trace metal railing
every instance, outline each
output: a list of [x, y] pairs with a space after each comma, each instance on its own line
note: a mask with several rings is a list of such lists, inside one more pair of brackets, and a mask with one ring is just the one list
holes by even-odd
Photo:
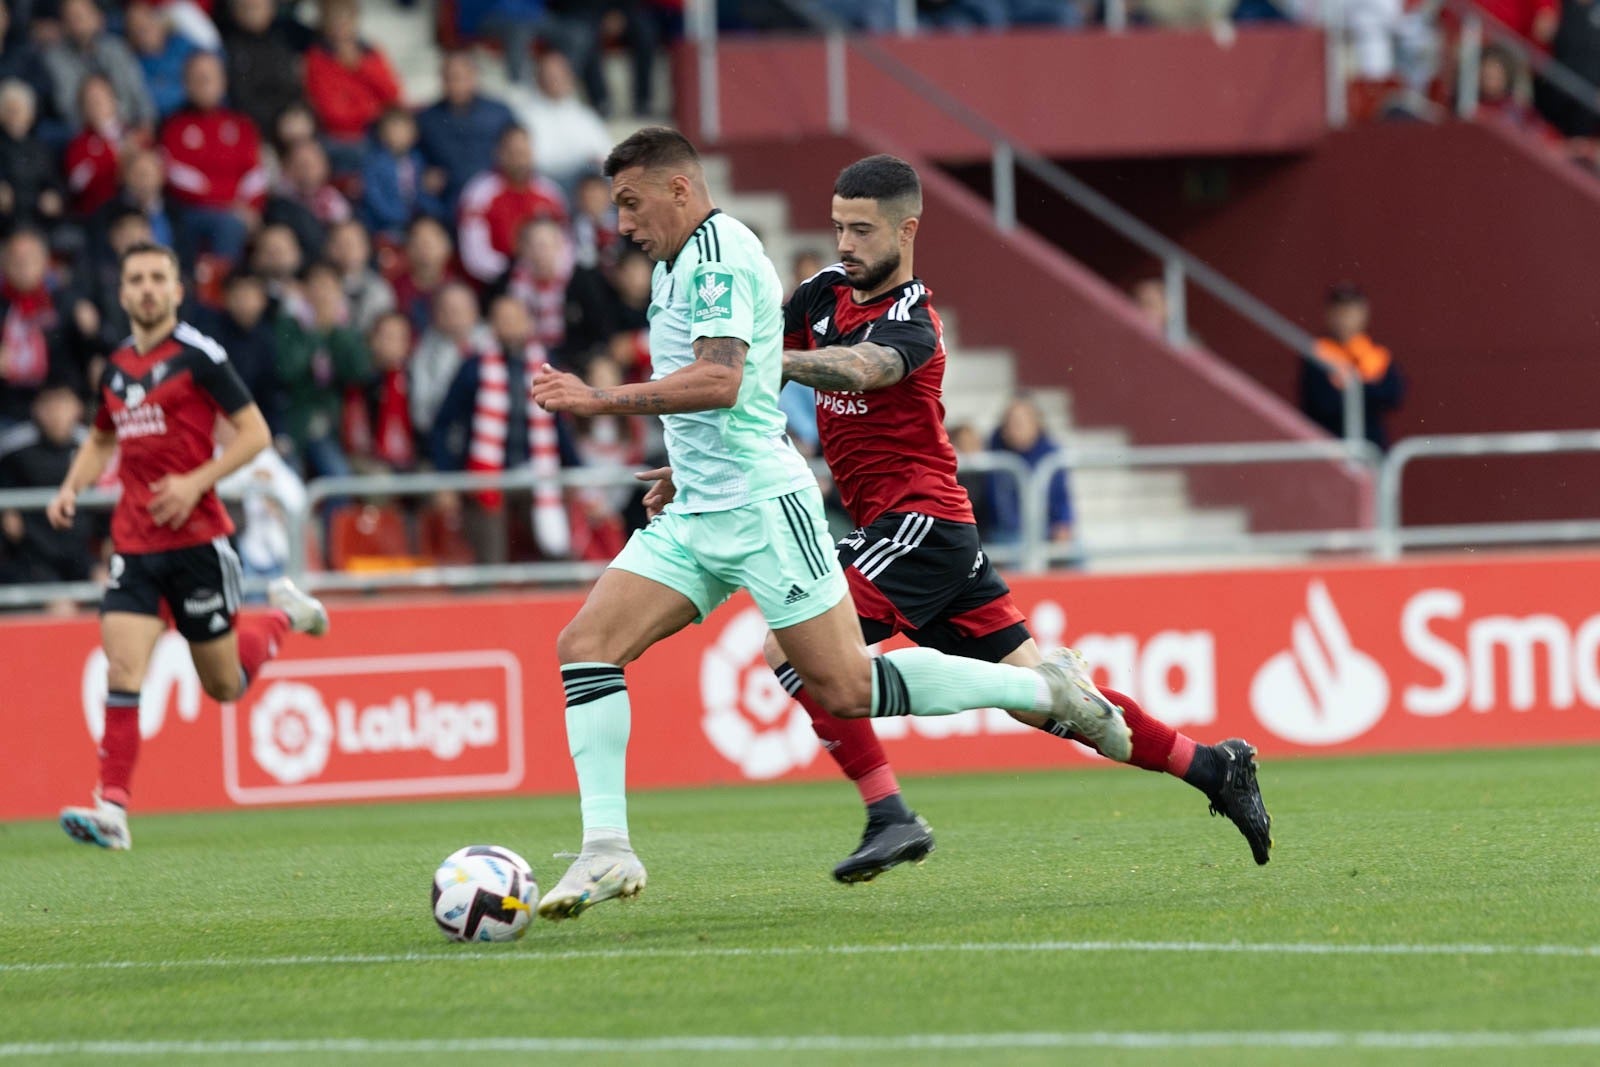
[[[1059, 452], [1033, 469], [1014, 454], [990, 452], [962, 457], [962, 472], [997, 473], [1018, 485], [1023, 538], [1018, 544], [985, 546], [996, 563], [1019, 572], [1041, 572], [1058, 563], [1087, 563], [1141, 556], [1361, 553], [1392, 560], [1408, 548], [1455, 545], [1600, 541], [1600, 519], [1405, 526], [1401, 507], [1404, 473], [1419, 459], [1600, 453], [1600, 430], [1410, 438], [1381, 458], [1369, 443], [1332, 440], [1228, 443]], [[1051, 544], [1046, 526], [1050, 483], [1056, 474], [1110, 469], [1137, 470], [1281, 464], [1336, 461], [1376, 473], [1371, 526], [1275, 532], [1240, 531], [1205, 539], [1186, 534], [1173, 539], [1119, 544], [1081, 537], [1066, 545]], [[492, 565], [431, 566], [357, 573], [308, 570], [303, 549], [308, 534], [322, 535], [317, 509], [331, 500], [381, 499], [446, 491], [527, 490], [537, 482], [527, 469], [494, 473], [457, 472], [319, 479], [309, 482], [304, 507], [281, 506], [293, 552], [286, 571], [316, 591], [424, 588], [452, 589], [517, 584], [572, 584], [590, 581], [605, 568], [603, 562], [562, 560]], [[0, 585], [0, 608], [30, 607], [64, 600], [91, 603], [103, 592], [96, 582]], [[629, 468], [563, 470], [562, 486], [577, 489], [637, 488]], [[42, 510], [54, 496], [54, 489], [0, 490], [0, 510]], [[118, 494], [91, 490], [77, 498], [80, 510], [111, 507]], [[265, 583], [260, 579], [246, 582], [246, 592], [259, 592]], [[827, 468], [816, 460], [813, 468], [824, 474]]]
[[[1192, 283], [1305, 361], [1323, 368], [1314, 337], [1201, 259], [1194, 256], [1085, 183], [1047, 159], [1028, 150], [1000, 127], [876, 44], [870, 36], [852, 35], [837, 18], [806, 0], [782, 0], [790, 8], [825, 35], [829, 127], [843, 130], [849, 125], [848, 52], [852, 51], [912, 92], [924, 103], [988, 144], [992, 161], [994, 222], [1001, 232], [1012, 232], [1017, 226], [1016, 171], [1020, 168], [1060, 196], [1162, 263], [1167, 300], [1166, 337], [1174, 343], [1188, 343], [1186, 285]], [[717, 36], [714, 0], [690, 0], [700, 74], [699, 119], [704, 138], [714, 144], [720, 135], [720, 102], [715, 83]], [[1364, 387], [1358, 378], [1350, 375], [1343, 385], [1343, 437], [1350, 442], [1365, 440]], [[707, 88], [707, 72], [712, 71], [711, 92]]]
[[[66, 601], [82, 603], [97, 600], [103, 592], [102, 585], [93, 581], [76, 582], [11, 584], [0, 584], [0, 609], [35, 606]], [[42, 488], [0, 490], [0, 511], [44, 511], [59, 491], [52, 487]], [[78, 494], [74, 502], [78, 512], [110, 510], [122, 496], [119, 488], [112, 490], [90, 489]], [[294, 523], [304, 522], [300, 511], [262, 488], [252, 485], [247, 490], [219, 491], [218, 495], [228, 503], [240, 502], [249, 497], [273, 499]], [[246, 578], [242, 591], [250, 597], [264, 593], [267, 580]]]
[[1508, 433], [1409, 438], [1398, 443], [1385, 459], [1379, 474], [1377, 519], [1379, 558], [1396, 560], [1405, 548], [1481, 544], [1546, 543], [1600, 540], [1600, 520], [1567, 520], [1534, 522], [1431, 525], [1405, 528], [1402, 513], [1403, 476], [1410, 465], [1419, 459], [1521, 456], [1600, 452], [1600, 430]]
[[[1312, 440], [1139, 447], [1091, 452], [1063, 452], [1047, 457], [1031, 472], [1028, 493], [1042, 513], [1035, 530], [1043, 532], [1042, 512], [1047, 506], [1051, 481], [1059, 474], [1097, 469], [1184, 468], [1202, 466], [1250, 466], [1333, 461], [1362, 469], [1374, 476], [1366, 483], [1374, 488], [1383, 456], [1371, 442], [1319, 441]], [[1024, 561], [1028, 570], [1044, 571], [1053, 563], [1085, 564], [1092, 559], [1158, 555], [1251, 554], [1290, 552], [1370, 552], [1378, 542], [1378, 531], [1368, 527], [1289, 532], [1255, 532], [1248, 530], [1209, 540], [1187, 535], [1172, 540], [1123, 544], [1089, 541], [1077, 536], [1065, 546], [1051, 543], [1047, 536], [1031, 539]]]

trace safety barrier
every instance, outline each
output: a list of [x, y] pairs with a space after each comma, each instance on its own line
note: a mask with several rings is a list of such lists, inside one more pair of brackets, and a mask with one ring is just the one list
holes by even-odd
[[[1410, 438], [1382, 458], [1368, 442], [1252, 442], [1057, 452], [1033, 469], [1010, 453], [989, 452], [962, 457], [963, 472], [999, 474], [1018, 485], [1024, 538], [1016, 545], [994, 545], [988, 550], [995, 563], [1014, 573], [1039, 574], [1055, 565], [1205, 554], [1257, 557], [1275, 554], [1341, 553], [1395, 559], [1407, 548], [1484, 544], [1543, 544], [1600, 541], [1600, 519], [1479, 524], [1406, 526], [1400, 509], [1404, 473], [1418, 459], [1483, 456], [1521, 456], [1600, 451], [1600, 430]], [[1244, 531], [1222, 537], [1115, 543], [1081, 539], [1065, 545], [1052, 544], [1045, 529], [1050, 481], [1059, 472], [1233, 467], [1338, 461], [1375, 475], [1371, 526], [1293, 531]], [[525, 469], [492, 473], [441, 472], [317, 479], [309, 483], [303, 509], [282, 505], [292, 551], [285, 570], [311, 590], [442, 589], [494, 586], [579, 584], [593, 580], [605, 568], [603, 562], [562, 560], [492, 565], [426, 566], [388, 571], [348, 573], [308, 568], [304, 552], [308, 535], [322, 537], [317, 508], [331, 500], [384, 499], [444, 491], [529, 490], [536, 484], [531, 472]], [[0, 608], [30, 607], [60, 601], [93, 602], [102, 592], [94, 582], [0, 586]], [[561, 486], [573, 489], [638, 487], [629, 468], [598, 468], [561, 471]], [[0, 510], [42, 510], [54, 496], [53, 489], [0, 490]], [[80, 509], [111, 507], [117, 494], [91, 490], [78, 498]], [[259, 593], [266, 583], [247, 580], [245, 593]], [[813, 468], [823, 476], [828, 468], [817, 460]]]

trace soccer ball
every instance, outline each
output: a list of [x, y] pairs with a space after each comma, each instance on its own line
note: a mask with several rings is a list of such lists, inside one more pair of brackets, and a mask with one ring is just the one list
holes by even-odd
[[531, 866], [517, 853], [499, 846], [473, 845], [461, 849], [447, 857], [435, 871], [431, 891], [435, 922], [450, 940], [502, 942], [520, 939], [526, 932], [538, 890]]

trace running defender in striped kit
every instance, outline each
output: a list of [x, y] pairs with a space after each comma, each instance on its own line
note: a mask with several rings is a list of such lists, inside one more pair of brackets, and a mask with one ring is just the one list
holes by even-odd
[[[785, 307], [784, 376], [817, 389], [817, 423], [823, 452], [847, 510], [859, 527], [837, 545], [866, 641], [875, 643], [902, 632], [919, 645], [975, 659], [1027, 667], [1044, 661], [1009, 590], [982, 548], [971, 501], [957, 478], [957, 459], [943, 425], [942, 382], [946, 358], [942, 326], [928, 287], [913, 271], [914, 239], [921, 225], [922, 201], [919, 176], [905, 161], [880, 154], [845, 167], [835, 184], [831, 207], [840, 261], [801, 283]], [[1271, 824], [1257, 782], [1253, 747], [1239, 738], [1201, 745], [1149, 715], [1127, 694], [1106, 690], [1104, 695], [1119, 707], [1132, 739], [1126, 748], [1107, 744], [1047, 715], [1015, 709], [1012, 717], [1057, 737], [1086, 741], [1114, 759], [1184, 780], [1207, 796], [1213, 813], [1227, 816], [1244, 835], [1258, 865], [1270, 858]], [[902, 862], [919, 860], [934, 848], [931, 828], [906, 805], [884, 749], [868, 725], [834, 718], [813, 698], [775, 640], [769, 640], [766, 653], [783, 686], [805, 706], [827, 751], [856, 785], [867, 808], [867, 826], [858, 849], [833, 869], [840, 882], [865, 881]], [[1050, 655], [1077, 664], [1075, 651], [1058, 649]]]

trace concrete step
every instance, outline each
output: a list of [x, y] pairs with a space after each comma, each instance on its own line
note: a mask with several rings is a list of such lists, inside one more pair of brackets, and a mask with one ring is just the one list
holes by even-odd
[[1242, 509], [1210, 509], [1177, 516], [1142, 515], [1137, 517], [1084, 519], [1076, 524], [1074, 532], [1086, 549], [1093, 550], [1097, 545], [1110, 549], [1179, 543], [1190, 540], [1214, 540], [1244, 533], [1248, 528], [1248, 518]]

